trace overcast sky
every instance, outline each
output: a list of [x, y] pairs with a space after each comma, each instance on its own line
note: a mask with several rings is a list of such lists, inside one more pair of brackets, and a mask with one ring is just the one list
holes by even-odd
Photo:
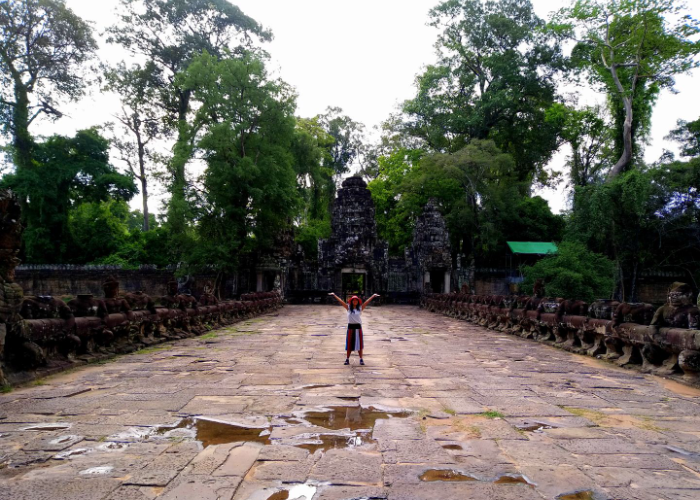
[[[322, 112], [329, 106], [340, 106], [346, 114], [370, 128], [380, 123], [403, 101], [413, 96], [415, 77], [425, 65], [435, 61], [434, 43], [437, 35], [436, 30], [426, 25], [430, 8], [438, 4], [438, 0], [356, 0], [349, 2], [326, 0], [240, 0], [232, 2], [274, 33], [274, 40], [264, 46], [271, 55], [273, 72], [295, 87], [298, 93], [298, 116], [310, 117]], [[677, 94], [663, 93], [656, 105], [652, 123], [652, 142], [646, 151], [647, 161], [657, 160], [664, 148], [674, 150], [676, 146], [663, 139], [679, 118], [691, 120], [700, 117], [700, 98], [692, 77], [700, 73], [677, 77]], [[40, 123], [33, 129], [36, 134], [70, 134], [75, 130], [108, 122], [118, 102], [114, 96], [101, 95], [94, 90], [92, 95], [79, 103], [65, 108], [69, 116], [54, 124]], [[115, 10], [118, 0], [67, 0], [67, 5], [86, 20], [91, 21], [98, 32], [116, 21]], [[559, 0], [533, 0], [536, 10], [542, 18], [548, 18], [550, 12], [568, 4]], [[565, 207], [564, 188], [540, 192], [548, 200], [553, 210], [559, 211]], [[100, 39], [100, 58], [115, 62], [128, 56]], [[692, 1], [688, 12], [695, 17], [700, 17], [700, 2]], [[561, 168], [566, 153], [562, 151], [552, 162], [552, 168]], [[601, 98], [591, 93], [583, 96], [587, 104]], [[158, 203], [154, 200], [150, 205], [151, 210], [159, 211]], [[140, 196], [131, 204], [137, 209], [140, 205]]]

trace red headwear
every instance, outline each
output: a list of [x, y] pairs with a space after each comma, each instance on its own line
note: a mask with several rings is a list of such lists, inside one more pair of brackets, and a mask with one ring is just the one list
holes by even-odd
[[358, 306], [361, 305], [362, 305], [362, 301], [357, 295], [351, 297], [349, 303], [352, 304], [352, 301], [356, 299], [358, 302]]

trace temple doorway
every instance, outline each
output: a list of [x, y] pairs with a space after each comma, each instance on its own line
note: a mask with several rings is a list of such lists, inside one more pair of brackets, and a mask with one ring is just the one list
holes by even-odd
[[430, 279], [431, 291], [434, 293], [443, 293], [444, 279], [444, 270], [430, 270]]
[[365, 274], [361, 273], [348, 273], [344, 272], [342, 275], [342, 296], [346, 299], [354, 295], [364, 296], [365, 292]]

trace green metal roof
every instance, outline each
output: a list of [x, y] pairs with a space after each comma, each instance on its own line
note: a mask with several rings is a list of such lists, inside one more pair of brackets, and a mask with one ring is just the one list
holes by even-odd
[[551, 253], [557, 253], [558, 249], [555, 243], [549, 242], [512, 242], [508, 241], [507, 243], [511, 250], [515, 254], [528, 254], [543, 255]]

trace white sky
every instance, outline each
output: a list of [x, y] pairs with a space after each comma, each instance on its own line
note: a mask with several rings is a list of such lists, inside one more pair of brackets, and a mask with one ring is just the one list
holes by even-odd
[[[384, 120], [400, 103], [414, 95], [414, 79], [424, 66], [435, 61], [434, 43], [438, 32], [427, 25], [429, 9], [438, 4], [438, 0], [356, 0], [349, 2], [326, 0], [233, 0], [243, 11], [274, 32], [274, 41], [264, 45], [272, 57], [272, 70], [298, 90], [298, 116], [310, 117], [322, 112], [329, 106], [339, 106], [354, 120], [364, 123], [369, 129]], [[700, 73], [677, 77], [677, 95], [666, 92], [659, 98], [653, 117], [652, 142], [646, 149], [647, 161], [657, 160], [664, 148], [677, 149], [662, 138], [675, 126], [677, 118], [692, 120], [700, 117], [700, 98], [692, 78]], [[110, 121], [118, 102], [117, 98], [94, 91], [92, 95], [63, 109], [69, 116], [54, 124], [43, 122], [35, 126], [33, 133], [47, 135], [54, 133], [70, 134], [77, 130]], [[118, 0], [67, 0], [67, 5], [85, 20], [92, 21], [98, 33], [116, 21], [115, 10]], [[541, 192], [555, 212], [562, 210], [566, 204], [564, 188], [560, 188]], [[567, 5], [570, 1], [554, 0], [533, 0], [538, 15], [546, 19], [551, 11]], [[99, 58], [115, 62], [128, 56], [100, 40]], [[688, 11], [693, 17], [700, 18], [700, 2], [692, 1]], [[561, 168], [566, 152], [562, 151], [551, 163], [552, 168]], [[158, 201], [154, 198], [149, 204], [151, 211], [159, 211]], [[589, 103], [601, 98], [591, 93], [583, 96]], [[133, 208], [140, 208], [140, 194], [132, 202]]]

